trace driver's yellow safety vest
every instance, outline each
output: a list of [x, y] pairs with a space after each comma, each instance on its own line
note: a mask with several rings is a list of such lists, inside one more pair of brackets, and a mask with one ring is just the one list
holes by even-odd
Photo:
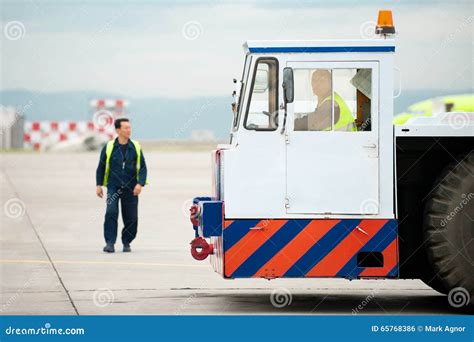
[[[339, 94], [334, 93], [334, 102], [338, 105], [340, 112], [339, 116], [339, 120], [334, 124], [334, 130], [339, 131], [357, 131], [354, 118], [351, 111], [345, 102]], [[321, 103], [321, 104], [328, 100], [331, 101], [331, 96], [327, 96]], [[325, 129], [330, 131], [330, 128]]]

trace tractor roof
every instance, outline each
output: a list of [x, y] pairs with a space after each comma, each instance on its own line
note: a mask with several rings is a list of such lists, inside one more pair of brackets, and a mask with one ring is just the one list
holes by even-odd
[[307, 53], [342, 52], [348, 53], [351, 52], [395, 52], [395, 41], [392, 39], [360, 39], [358, 40], [280, 40], [267, 40], [263, 41], [255, 40], [248, 41], [244, 43], [243, 47], [246, 54], [251, 53]]

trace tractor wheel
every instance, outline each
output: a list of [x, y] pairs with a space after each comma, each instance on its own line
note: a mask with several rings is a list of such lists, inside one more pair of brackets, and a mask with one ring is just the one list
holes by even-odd
[[427, 200], [424, 214], [423, 231], [426, 251], [432, 270], [432, 278], [423, 280], [432, 286], [435, 290], [452, 295], [457, 295], [449, 291], [462, 291], [467, 302], [473, 303], [474, 298], [474, 161], [474, 152], [462, 157], [461, 162], [449, 165], [441, 174]]
[[425, 284], [429, 286], [436, 291], [442, 294], [448, 294], [448, 291], [439, 277], [435, 272], [435, 271], [430, 268], [424, 270], [422, 276], [421, 274], [421, 279]]

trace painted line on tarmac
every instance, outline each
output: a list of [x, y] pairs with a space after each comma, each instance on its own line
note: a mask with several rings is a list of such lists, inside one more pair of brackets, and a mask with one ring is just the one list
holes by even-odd
[[[180, 264], [152, 263], [140, 262], [122, 262], [100, 261], [85, 261], [63, 260], [52, 260], [56, 264], [75, 264], [110, 265], [116, 265], [141, 266], [176, 267], [204, 268], [204, 267], [208, 268], [210, 265], [202, 265]], [[43, 264], [50, 264], [50, 260], [32, 260], [24, 259], [26, 260], [18, 259], [19, 260], [11, 259], [0, 260], [0, 263], [8, 264], [11, 263], [25, 263], [32, 264], [30, 263]]]

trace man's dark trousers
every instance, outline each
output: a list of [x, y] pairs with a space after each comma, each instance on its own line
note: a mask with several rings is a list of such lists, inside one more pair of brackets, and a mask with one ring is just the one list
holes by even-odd
[[[119, 202], [120, 202], [124, 228], [122, 232], [122, 243], [129, 244], [136, 237], [138, 222], [137, 210], [138, 204], [138, 196], [133, 196], [133, 191], [138, 183], [143, 187], [146, 185], [147, 173], [146, 161], [142, 149], [139, 157], [137, 153], [135, 145], [129, 141], [126, 145], [125, 152], [122, 151], [123, 145], [120, 145], [116, 137], [110, 157], [109, 163], [110, 167], [108, 176], [107, 187], [107, 202], [104, 226], [104, 236], [107, 244], [115, 244], [117, 236], [117, 223], [119, 211]], [[106, 150], [107, 144], [102, 148], [96, 173], [96, 186], [103, 186], [105, 177], [107, 162]], [[141, 161], [140, 169], [137, 175], [137, 165], [138, 157]]]
[[122, 216], [124, 227], [122, 231], [122, 243], [125, 245], [130, 244], [135, 238], [137, 233], [138, 219], [138, 196], [134, 196], [132, 191], [129, 187], [126, 186], [122, 187], [107, 187], [107, 201], [104, 228], [104, 235], [106, 243], [115, 244], [117, 236], [119, 208], [119, 201], [120, 201]]

